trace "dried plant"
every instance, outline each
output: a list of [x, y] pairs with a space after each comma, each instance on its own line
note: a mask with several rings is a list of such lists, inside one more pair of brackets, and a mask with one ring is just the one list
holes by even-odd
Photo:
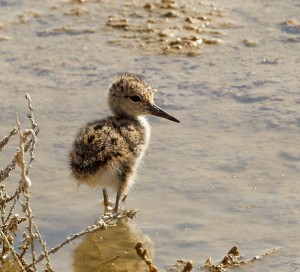
[[[18, 270], [23, 271], [37, 271], [34, 264], [31, 269], [25, 269], [28, 263], [35, 263], [36, 259], [36, 252], [35, 248], [37, 243], [41, 244], [44, 253], [48, 256], [46, 248], [46, 243], [42, 238], [40, 233], [33, 219], [32, 211], [30, 205], [30, 196], [29, 189], [31, 182], [29, 175], [33, 162], [35, 159], [36, 137], [39, 132], [39, 128], [35, 122], [33, 113], [33, 109], [30, 96], [27, 93], [26, 97], [29, 111], [28, 117], [30, 121], [30, 128], [22, 130], [21, 125], [17, 117], [16, 127], [11, 131], [9, 135], [4, 137], [0, 143], [0, 152], [7, 145], [11, 137], [18, 135], [19, 139], [19, 145], [13, 159], [4, 170], [0, 170], [0, 210], [1, 214], [0, 241], [2, 247], [0, 251], [0, 258], [2, 267], [6, 267], [6, 271], [15, 270], [15, 266], [18, 266]], [[6, 192], [6, 180], [17, 166], [20, 168], [20, 180], [12, 194]], [[23, 232], [22, 240], [20, 246], [16, 245], [14, 238], [21, 232]], [[46, 265], [47, 271], [54, 271], [51, 266], [49, 258], [47, 258]], [[25, 152], [29, 152], [29, 159], [26, 160]], [[16, 211], [21, 210], [23, 215], [19, 215]]]
[[137, 255], [143, 260], [144, 260], [147, 265], [149, 268], [149, 272], [157, 272], [158, 270], [154, 264], [153, 263], [152, 259], [148, 256], [148, 250], [143, 248], [143, 244], [140, 242], [138, 242], [135, 247]]
[[235, 268], [243, 265], [255, 262], [279, 250], [280, 249], [274, 249], [270, 250], [263, 254], [259, 256], [256, 256], [250, 259], [246, 260], [244, 260], [239, 251], [237, 247], [238, 246], [233, 246], [229, 251], [224, 257], [220, 263], [214, 264], [212, 263], [212, 259], [209, 257], [205, 263], [205, 267], [211, 272], [222, 272], [227, 271], [227, 269]]
[[[135, 217], [138, 212], [138, 210], [131, 210], [127, 211], [123, 211], [117, 214], [108, 212], [101, 216], [99, 220], [94, 225], [88, 226], [83, 230], [69, 236], [61, 243], [55, 247], [47, 251], [47, 255], [53, 254], [55, 253], [65, 245], [78, 238], [88, 233], [92, 233], [101, 230], [103, 230], [116, 226], [118, 220], [125, 218], [129, 218], [131, 219]], [[35, 260], [36, 261], [27, 267], [32, 267], [33, 265], [38, 263], [40, 262], [47, 257], [44, 252]]]

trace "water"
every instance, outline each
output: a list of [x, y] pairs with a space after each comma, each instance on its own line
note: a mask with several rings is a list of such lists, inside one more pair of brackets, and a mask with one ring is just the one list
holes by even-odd
[[[34, 167], [32, 171], [32, 203], [35, 219], [49, 246], [53, 247], [71, 233], [79, 231], [96, 220], [102, 212], [101, 192], [82, 187], [78, 190], [68, 174], [67, 157], [74, 135], [84, 123], [109, 113], [106, 103], [106, 90], [117, 75], [123, 72], [133, 72], [141, 75], [157, 90], [156, 103], [182, 122], [178, 124], [151, 117], [152, 135], [151, 144], [139, 173], [137, 181], [125, 204], [126, 208], [140, 208], [138, 218], [126, 224], [128, 241], [144, 240], [149, 244], [155, 264], [162, 270], [170, 266], [179, 258], [193, 259], [196, 264], [195, 270], [201, 270], [208, 255], [218, 262], [235, 243], [246, 258], [261, 254], [273, 248], [282, 248], [278, 252], [254, 264], [242, 267], [243, 271], [300, 271], [299, 198], [300, 143], [299, 54], [299, 22], [300, 6], [298, 1], [219, 1], [215, 1], [216, 7], [225, 11], [226, 17], [214, 21], [225, 44], [201, 46], [200, 54], [194, 57], [174, 54], [161, 55], [160, 47], [140, 50], [133, 40], [122, 38], [119, 44], [108, 43], [113, 39], [118, 39], [119, 30], [107, 28], [105, 24], [109, 15], [118, 15], [124, 1], [87, 2], [79, 7], [90, 13], [82, 16], [63, 15], [78, 6], [73, 3], [63, 4], [59, 1], [35, 2], [37, 1], [0, 1], [0, 21], [1, 87], [0, 97], [1, 135], [6, 135], [15, 124], [15, 116], [17, 112], [22, 123], [26, 123], [26, 102], [24, 96], [28, 91], [33, 101], [36, 121], [41, 128]], [[96, 271], [97, 256], [89, 239], [102, 246], [99, 253], [111, 251], [112, 258], [119, 256], [106, 271], [117, 271], [125, 263], [124, 250], [125, 244], [120, 237], [120, 229], [113, 230], [108, 248], [94, 237], [87, 237], [68, 246], [51, 258], [56, 271]], [[15, 149], [14, 145], [1, 153], [1, 166], [6, 165]], [[253, 41], [258, 45], [248, 48], [243, 42], [244, 38]], [[83, 266], [82, 247], [90, 246]], [[296, 21], [294, 25], [282, 24], [288, 19]], [[131, 271], [141, 265], [136, 257], [135, 268], [125, 268]], [[72, 31], [59, 33], [63, 27]], [[222, 29], [221, 23], [227, 23]]]

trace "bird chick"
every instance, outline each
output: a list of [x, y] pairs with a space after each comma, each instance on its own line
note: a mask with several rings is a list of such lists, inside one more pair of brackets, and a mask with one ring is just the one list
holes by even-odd
[[118, 213], [120, 199], [127, 196], [127, 192], [133, 184], [137, 167], [147, 148], [150, 138], [150, 127], [144, 115], [152, 114], [179, 123], [177, 119], [168, 114], [154, 104], [154, 95], [156, 91], [150, 87], [147, 83], [136, 76], [131, 74], [124, 74], [117, 79], [111, 86], [109, 90], [108, 103], [113, 115], [99, 120], [92, 121], [81, 128], [74, 141], [72, 147], [69, 157], [69, 162], [72, 175], [76, 180], [78, 185], [85, 184], [91, 187], [98, 188], [102, 188], [103, 192], [105, 208], [110, 205], [106, 187], [112, 187], [117, 193], [114, 207], [114, 211]]

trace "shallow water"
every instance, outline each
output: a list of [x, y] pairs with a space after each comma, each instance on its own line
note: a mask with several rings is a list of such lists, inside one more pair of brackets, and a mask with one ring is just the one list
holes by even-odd
[[[79, 231], [96, 220], [102, 211], [101, 192], [82, 187], [78, 190], [69, 176], [67, 157], [74, 135], [85, 122], [109, 114], [106, 104], [106, 90], [117, 75], [123, 72], [133, 72], [141, 75], [157, 90], [156, 103], [180, 120], [178, 124], [150, 117], [152, 132], [151, 144], [139, 173], [137, 181], [125, 204], [125, 208], [140, 208], [138, 218], [129, 222], [126, 244], [119, 238], [121, 229], [111, 230], [109, 249], [102, 242], [103, 252], [112, 251], [112, 257], [122, 255], [106, 271], [119, 271], [118, 263], [125, 263], [122, 253], [129, 241], [146, 240], [150, 245], [155, 264], [162, 269], [172, 266], [178, 258], [193, 259], [199, 271], [209, 255], [218, 262], [235, 243], [246, 258], [261, 254], [273, 248], [282, 249], [257, 263], [242, 267], [242, 271], [300, 271], [300, 237], [299, 230], [300, 206], [299, 197], [300, 143], [299, 139], [300, 125], [299, 72], [300, 6], [297, 0], [279, 1], [216, 1], [216, 6], [226, 12], [224, 20], [233, 27], [220, 29], [224, 44], [201, 47], [199, 56], [191, 57], [175, 54], [163, 55], [159, 50], [148, 52], [124, 43], [114, 45], [108, 42], [120, 35], [120, 31], [104, 26], [109, 15], [118, 13], [124, 1], [89, 2], [81, 6], [90, 13], [84, 16], [64, 16], [77, 5], [55, 2], [17, 1], [0, 1], [0, 28], [1, 136], [6, 135], [15, 124], [15, 114], [25, 125], [27, 108], [24, 96], [27, 91], [33, 100], [36, 120], [41, 130], [32, 175], [32, 205], [37, 223], [49, 247], [53, 247], [71, 233]], [[95, 251], [83, 249], [98, 238], [86, 236], [51, 257], [56, 271], [96, 271]], [[12, 146], [1, 152], [1, 165], [6, 165], [16, 147]], [[77, 31], [57, 33], [52, 30], [67, 27]], [[82, 249], [87, 252], [85, 265], [80, 264]], [[258, 44], [249, 48], [243, 43], [245, 38]], [[120, 271], [134, 271], [140, 264], [137, 257], [136, 267]], [[289, 19], [295, 20], [295, 25], [282, 24]]]

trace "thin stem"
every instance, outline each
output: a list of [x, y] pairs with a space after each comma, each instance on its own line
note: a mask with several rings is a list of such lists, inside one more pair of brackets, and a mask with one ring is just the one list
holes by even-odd
[[[120, 214], [108, 214], [102, 215], [97, 223], [91, 226], [86, 227], [85, 229], [66, 238], [66, 240], [61, 243], [48, 251], [48, 255], [56, 253], [57, 251], [67, 244], [68, 244], [72, 241], [88, 233], [92, 233], [102, 229], [106, 229], [108, 228], [116, 225], [114, 221], [119, 220], [123, 218], [132, 218], [137, 214], [139, 210], [130, 210], [128, 211], [124, 211]], [[36, 264], [40, 262], [45, 258], [46, 258], [45, 253], [43, 253], [36, 259], [35, 263]], [[30, 265], [26, 267], [26, 269], [31, 267], [35, 264], [31, 264]]]

